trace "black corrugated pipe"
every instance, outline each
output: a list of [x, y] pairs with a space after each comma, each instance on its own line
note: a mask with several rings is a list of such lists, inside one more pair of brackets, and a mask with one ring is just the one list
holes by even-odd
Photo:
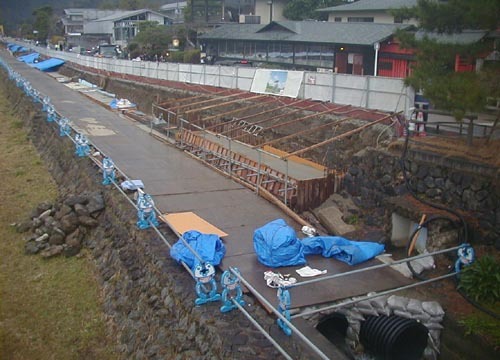
[[380, 316], [367, 316], [365, 321], [361, 323], [360, 334], [360, 341], [365, 347], [365, 349], [386, 360], [420, 360], [427, 345], [428, 333], [428, 329], [421, 323], [413, 319], [409, 319], [393, 315], [389, 316], [382, 315]]
[[336, 313], [332, 313], [321, 320], [316, 327], [317, 330], [330, 341], [333, 342], [340, 337], [344, 338], [346, 336], [348, 327], [348, 320], [344, 314]]

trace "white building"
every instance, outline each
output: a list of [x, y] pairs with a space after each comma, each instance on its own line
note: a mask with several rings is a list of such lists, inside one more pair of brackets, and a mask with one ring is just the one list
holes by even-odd
[[111, 43], [125, 47], [131, 39], [135, 37], [139, 30], [139, 23], [145, 21], [152, 21], [162, 25], [171, 25], [174, 21], [167, 16], [161, 13], [147, 9], [140, 9], [142, 10], [124, 11], [120, 11], [108, 16], [84, 23], [84, 35], [99, 34], [109, 34], [111, 37]]
[[161, 6], [159, 10], [167, 16], [172, 19], [174, 24], [183, 23], [184, 23], [184, 9], [188, 6], [187, 1], [179, 1], [167, 4]]
[[350, 3], [316, 10], [320, 12], [328, 13], [328, 22], [369, 22], [383, 24], [401, 23], [406, 24], [417, 25], [416, 19], [404, 20], [394, 16], [390, 13], [392, 9], [400, 9], [406, 7], [410, 8], [417, 5], [417, 0], [361, 0]]

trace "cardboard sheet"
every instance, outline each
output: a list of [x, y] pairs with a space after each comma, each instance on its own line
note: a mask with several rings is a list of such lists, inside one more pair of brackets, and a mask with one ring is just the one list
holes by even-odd
[[183, 212], [177, 213], [164, 214], [159, 218], [168, 224], [179, 233], [182, 234], [187, 231], [192, 230], [196, 230], [202, 233], [207, 234], [215, 234], [221, 237], [227, 236], [228, 234], [219, 229], [194, 213], [192, 212]]

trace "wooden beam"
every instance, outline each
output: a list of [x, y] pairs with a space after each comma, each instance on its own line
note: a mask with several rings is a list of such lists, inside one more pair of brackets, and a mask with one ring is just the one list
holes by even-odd
[[193, 103], [182, 105], [177, 106], [167, 109], [171, 111], [174, 110], [178, 110], [187, 107], [197, 105], [199, 105], [213, 101], [222, 100], [227, 98], [236, 97], [234, 96], [239, 96], [242, 94], [236, 93], [237, 94], [233, 94], [219, 97], [215, 97], [205, 100]]
[[339, 120], [337, 119], [333, 121], [318, 126], [313, 128], [309, 128], [289, 135], [271, 140], [261, 144], [259, 144], [259, 147], [263, 147], [263, 146], [278, 142], [304, 134], [309, 132], [313, 132], [330, 126], [339, 124], [348, 120], [353, 120], [352, 116], [347, 118], [341, 119]]
[[[290, 112], [279, 114], [270, 118], [265, 119], [255, 122], [249, 123], [249, 125], [256, 125], [270, 121], [275, 120], [282, 117], [291, 115], [298, 112], [304, 111], [308, 109], [317, 105], [318, 104], [313, 104], [303, 108], [296, 109]], [[235, 131], [237, 130], [244, 129], [247, 125], [243, 126], [242, 126], [226, 131], [226, 133], [227, 133], [231, 131]], [[235, 140], [243, 137], [249, 134], [242, 134], [231, 139]], [[241, 120], [244, 118], [241, 118], [237, 120]]]
[[174, 100], [165, 101], [159, 104], [155, 104], [156, 106], [161, 107], [162, 107], [169, 104], [167, 103], [177, 102], [179, 103], [187, 101], [191, 101], [198, 98], [203, 97], [209, 96], [209, 94], [203, 94], [199, 95], [187, 97], [179, 98], [172, 99]]
[[[311, 114], [303, 117], [286, 122], [274, 125], [263, 130], [267, 130], [280, 127], [291, 124], [306, 120], [314, 117], [328, 114], [333, 112], [339, 108], [334, 108], [322, 112], [316, 113]], [[253, 149], [258, 148], [259, 148], [263, 145], [257, 145], [252, 147]]]
[[324, 141], [311, 146], [288, 154], [288, 155], [281, 157], [281, 159], [285, 159], [292, 156], [297, 155], [322, 146], [345, 137], [350, 136], [363, 130], [369, 127], [386, 120], [398, 114], [403, 112], [399, 112], [394, 114], [388, 115], [380, 119], [368, 123], [357, 128]]
[[[263, 105], [261, 104], [253, 104], [248, 106], [236, 109], [231, 110], [223, 113], [221, 113], [204, 118], [203, 117], [203, 121], [208, 121], [216, 119], [216, 118], [225, 116], [233, 114], [247, 110], [257, 107], [261, 107]], [[207, 128], [205, 129], [212, 129], [223, 125], [231, 122], [236, 120], [232, 120], [230, 121], [225, 123], [217, 124]]]
[[211, 105], [205, 107], [188, 110], [184, 113], [187, 114], [198, 111], [202, 111], [221, 106], [225, 106], [233, 103], [240, 102], [248, 100], [254, 100], [260, 98], [267, 97], [267, 95], [258, 95], [249, 97], [245, 98], [242, 98], [230, 101], [217, 104]]

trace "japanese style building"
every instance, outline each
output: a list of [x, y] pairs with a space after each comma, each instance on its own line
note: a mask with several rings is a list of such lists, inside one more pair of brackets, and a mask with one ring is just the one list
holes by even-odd
[[199, 37], [200, 42], [204, 47], [207, 55], [220, 59], [239, 61], [244, 60], [262, 64], [266, 63], [280, 66], [284, 68], [334, 71], [340, 73], [344, 73], [360, 75], [374, 75], [375, 65], [378, 61], [379, 51], [392, 42], [395, 31], [400, 28], [407, 28], [409, 25], [397, 24], [351, 23], [344, 23], [308, 21], [274, 21], [269, 24], [225, 24]]

